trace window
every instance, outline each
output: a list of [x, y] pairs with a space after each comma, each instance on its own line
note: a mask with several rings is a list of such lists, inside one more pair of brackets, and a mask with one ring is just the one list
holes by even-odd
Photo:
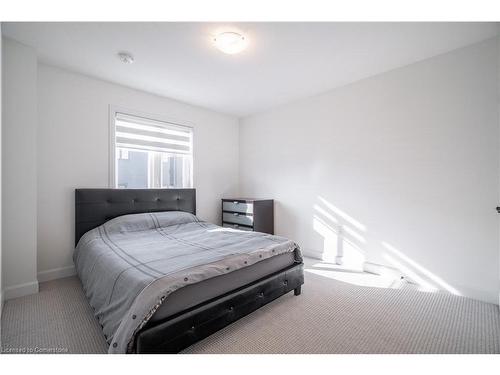
[[192, 128], [171, 123], [118, 112], [113, 112], [114, 155], [112, 159], [112, 186], [120, 188], [181, 188], [192, 187], [192, 169], [193, 159], [192, 145], [193, 133]]
[[128, 151], [129, 150], [121, 148], [123, 149], [118, 149], [118, 159], [123, 160], [127, 160], [129, 158], [128, 153]]

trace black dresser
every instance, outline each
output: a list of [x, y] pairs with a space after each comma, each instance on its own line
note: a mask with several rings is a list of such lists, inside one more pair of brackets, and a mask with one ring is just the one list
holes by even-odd
[[229, 227], [242, 230], [263, 232], [265, 233], [274, 234], [274, 204], [273, 200], [265, 199], [235, 198], [231, 199], [222, 199], [222, 223], [223, 227]]

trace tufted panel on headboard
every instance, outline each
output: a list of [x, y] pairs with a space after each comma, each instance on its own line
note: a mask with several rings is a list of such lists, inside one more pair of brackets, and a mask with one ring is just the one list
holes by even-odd
[[196, 189], [75, 189], [75, 247], [83, 234], [109, 220], [122, 215], [139, 213], [163, 211], [182, 211], [196, 214]]

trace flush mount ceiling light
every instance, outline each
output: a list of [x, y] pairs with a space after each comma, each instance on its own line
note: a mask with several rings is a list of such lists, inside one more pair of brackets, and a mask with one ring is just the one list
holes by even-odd
[[247, 47], [248, 41], [246, 37], [239, 33], [235, 32], [222, 32], [213, 38], [213, 41], [216, 47], [221, 51], [227, 54], [236, 54], [242, 51]]
[[117, 54], [119, 58], [122, 62], [127, 64], [131, 64], [134, 62], [134, 58], [133, 57], [130, 53], [124, 52], [120, 52]]

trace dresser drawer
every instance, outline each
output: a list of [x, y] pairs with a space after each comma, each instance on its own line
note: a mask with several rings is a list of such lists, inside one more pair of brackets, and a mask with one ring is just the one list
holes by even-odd
[[222, 216], [222, 226], [228, 228], [233, 228], [248, 231], [260, 232], [274, 234], [274, 201], [271, 199], [260, 199], [245, 197], [236, 197], [226, 197], [221, 200]]
[[223, 226], [224, 227], [236, 229], [246, 231], [251, 231], [254, 230], [250, 227], [241, 226], [238, 224], [232, 224], [224, 223]]
[[249, 216], [244, 214], [232, 213], [223, 212], [223, 221], [226, 222], [240, 224], [244, 225], [253, 226], [253, 216]]
[[225, 201], [222, 203], [223, 209], [223, 211], [231, 211], [243, 213], [248, 213], [252, 214], [253, 212], [253, 205], [252, 203], [248, 203], [235, 201]]

